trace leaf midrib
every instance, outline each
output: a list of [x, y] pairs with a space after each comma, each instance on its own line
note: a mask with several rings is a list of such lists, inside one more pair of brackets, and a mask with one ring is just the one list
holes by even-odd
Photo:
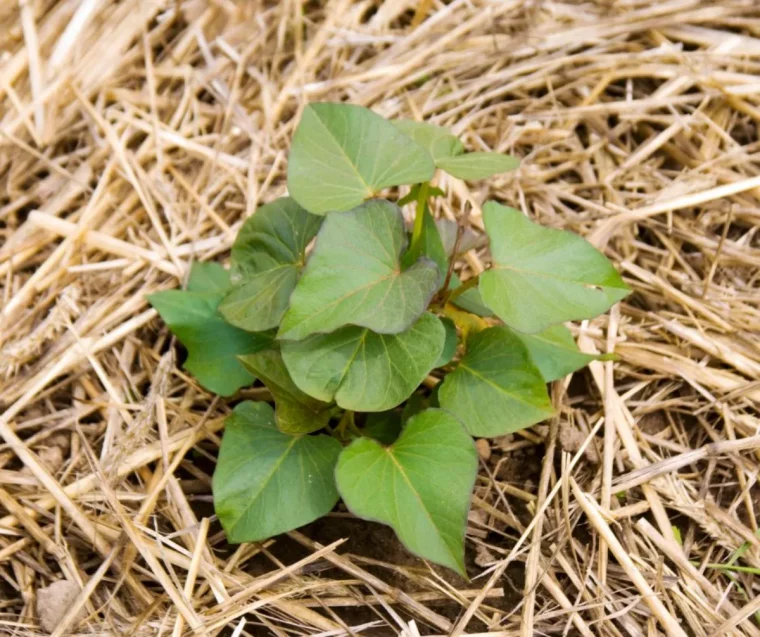
[[395, 466], [421, 506], [430, 522], [436, 530], [438, 535], [450, 556], [456, 564], [458, 561], [443, 537], [443, 533], [441, 529], [435, 521], [423, 500], [407, 475], [403, 467], [394, 456], [393, 451], [393, 446], [380, 450], [385, 452]]
[[[300, 441], [301, 436], [297, 436], [289, 443], [271, 470], [261, 484], [260, 488], [252, 495], [244, 509], [245, 514], [253, 505], [260, 496], [286, 458], [291, 452], [296, 443]], [[240, 521], [245, 515], [241, 514], [233, 526], [233, 528], [236, 528]], [[252, 461], [256, 458], [254, 456], [248, 459]]]
[[595, 359], [594, 355], [580, 351], [575, 343], [576, 348], [567, 346], [563, 343], [559, 343], [540, 336], [539, 335], [527, 334], [526, 336], [549, 346], [554, 349], [560, 350], [566, 354], [574, 354], [587, 356]]
[[372, 187], [366, 181], [359, 171], [357, 166], [353, 162], [349, 155], [346, 152], [339, 140], [326, 125], [318, 113], [316, 109], [312, 109], [317, 120], [326, 133], [332, 138], [339, 150], [360, 181], [364, 186], [368, 197], [372, 195], [373, 191]]
[[505, 270], [515, 272], [520, 274], [555, 280], [564, 283], [571, 283], [582, 287], [591, 289], [599, 287], [606, 289], [618, 289], [622, 290], [623, 288], [611, 285], [599, 283], [590, 283], [562, 277], [533, 270], [527, 270], [507, 265], [499, 264], [492, 265], [491, 271]]
[[[183, 290], [163, 290], [151, 296], [163, 295], [166, 292], [178, 292], [169, 296], [161, 296], [159, 302], [164, 304], [184, 315], [193, 318], [207, 320], [216, 316], [216, 308], [211, 307], [215, 302], [217, 307], [224, 295], [220, 295], [216, 293], [198, 292], [191, 292]], [[172, 321], [177, 325], [182, 326], [195, 327], [198, 323], [187, 323], [183, 318], [178, 321]], [[180, 294], [185, 295], [208, 295], [208, 297], [198, 296], [177, 298]], [[204, 301], [204, 306], [202, 309], [199, 307], [200, 301]], [[210, 298], [212, 293], [215, 298]]]
[[[295, 266], [288, 264], [255, 275], [272, 275], [267, 280], [265, 285], [253, 285], [259, 282], [250, 279], [237, 285], [222, 301], [219, 305], [220, 312], [233, 310], [237, 312], [241, 311], [241, 306], [248, 306], [261, 301], [262, 298], [272, 298], [283, 289], [283, 284], [288, 278], [289, 273]], [[272, 300], [269, 307], [263, 312], [256, 312], [258, 316], [269, 314], [274, 311], [285, 312], [282, 307], [277, 308]], [[241, 291], [249, 287], [253, 288], [244, 295]]]
[[332, 396], [334, 400], [342, 386], [351, 366], [352, 366], [358, 355], [359, 350], [364, 346], [369, 329], [364, 327], [361, 336], [357, 338], [355, 347], [353, 352], [343, 369], [336, 389]]
[[[321, 316], [328, 312], [332, 311], [338, 305], [346, 301], [348, 298], [376, 287], [381, 284], [395, 279], [399, 279], [405, 273], [398, 273], [392, 272], [389, 274], [381, 277], [361, 286], [357, 287], [329, 303], [323, 305], [321, 309], [317, 312], [312, 313], [308, 316], [304, 318], [284, 332], [284, 335], [292, 331], [307, 321], [313, 321], [314, 317]], [[326, 333], [324, 332], [314, 331], [313, 333]], [[352, 324], [361, 327], [365, 327], [358, 324]], [[350, 325], [353, 323], [346, 323]]]
[[537, 410], [546, 411], [546, 410], [531, 403], [508, 391], [503, 387], [479, 373], [470, 367], [460, 362], [459, 368], [463, 369], [480, 380], [491, 386], [502, 393], [516, 401]]

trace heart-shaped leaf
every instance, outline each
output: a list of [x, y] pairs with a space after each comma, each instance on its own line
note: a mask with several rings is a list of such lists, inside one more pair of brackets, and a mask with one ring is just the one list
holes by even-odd
[[602, 357], [583, 353], [579, 349], [570, 332], [565, 326], [560, 324], [548, 328], [541, 332], [534, 334], [526, 334], [519, 332], [512, 332], [525, 346], [533, 363], [538, 369], [546, 382], [557, 380], [587, 365], [594, 360], [598, 360]]
[[460, 140], [446, 128], [423, 122], [418, 122], [410, 120], [395, 120], [391, 121], [396, 127], [422, 146], [426, 148], [433, 158], [436, 167], [459, 179], [470, 180], [483, 179], [500, 173], [509, 172], [519, 167], [519, 160], [513, 156], [492, 152], [477, 152], [465, 153], [464, 147]]
[[329, 422], [330, 414], [328, 405], [301, 391], [293, 382], [279, 350], [270, 348], [251, 355], [239, 357], [245, 368], [261, 380], [271, 392], [276, 405], [276, 420], [278, 428], [286, 434], [306, 434], [321, 429]]
[[323, 218], [309, 213], [290, 198], [282, 198], [263, 206], [252, 216], [243, 225], [232, 248], [231, 259], [231, 276], [235, 285], [225, 298], [218, 309], [229, 323], [249, 331], [263, 331], [277, 327], [288, 306], [288, 302], [304, 262], [306, 248], [321, 226]]
[[427, 149], [437, 167], [439, 160], [459, 155], [464, 152], [464, 147], [460, 140], [446, 128], [427, 123], [404, 119], [390, 120], [393, 125], [420, 145]]
[[388, 335], [375, 333], [365, 328], [351, 326], [342, 328], [330, 334], [314, 335], [302, 341], [283, 341], [281, 345], [285, 363], [296, 385], [309, 395], [326, 402], [336, 401], [341, 408], [367, 412], [387, 410], [403, 402], [420, 384], [435, 365], [443, 350], [445, 339], [445, 330], [440, 320], [432, 314], [424, 313], [414, 325], [403, 332]]
[[159, 313], [164, 321], [189, 352], [184, 367], [195, 376], [204, 388], [224, 396], [232, 395], [240, 388], [254, 382], [255, 378], [243, 367], [237, 356], [256, 352], [270, 346], [272, 342], [272, 335], [248, 333], [228, 324], [217, 311], [220, 302], [229, 288], [229, 274], [217, 263], [193, 263], [187, 291], [177, 290], [162, 291], [148, 296], [148, 300]]
[[506, 324], [524, 333], [540, 332], [554, 324], [575, 320], [591, 318], [603, 313], [629, 293], [629, 289], [611, 263], [598, 251], [581, 237], [572, 233], [543, 227], [530, 221], [517, 210], [491, 202], [484, 205], [483, 214], [486, 229], [490, 239], [494, 267], [480, 275], [479, 289], [483, 300]]
[[473, 441], [456, 418], [442, 410], [430, 409], [411, 417], [400, 436], [392, 446], [386, 448], [366, 437], [355, 441], [341, 453], [336, 471], [338, 489], [348, 508], [357, 516], [390, 525], [407, 548], [419, 556], [450, 568], [465, 576], [464, 555], [464, 538], [471, 494], [477, 471], [478, 461]]
[[290, 307], [283, 318], [278, 335], [281, 339], [300, 340], [314, 333], [329, 333], [345, 325], [357, 325], [382, 334], [398, 333], [408, 328], [423, 313], [439, 285], [440, 273], [434, 262], [422, 258], [402, 272], [400, 265], [400, 257], [405, 241], [403, 218], [399, 208], [388, 201], [374, 200], [347, 212], [329, 214], [317, 236], [316, 245], [290, 300]]
[[437, 164], [437, 166], [454, 177], [465, 180], [473, 180], [484, 179], [497, 174], [513, 171], [519, 167], [519, 160], [513, 156], [492, 152], [471, 152], [441, 159]]
[[294, 135], [288, 164], [288, 188], [290, 193], [304, 208], [315, 214], [349, 210], [388, 187], [425, 182], [432, 178], [435, 167], [429, 152], [382, 117], [363, 107], [348, 104], [316, 103], [306, 107]]
[[276, 428], [272, 408], [267, 403], [250, 401], [239, 404], [227, 421], [212, 485], [215, 510], [231, 543], [251, 542], [265, 539], [306, 524], [328, 513], [339, 500], [334, 479], [334, 469], [341, 450], [340, 442], [329, 436], [293, 436], [283, 433]]
[[552, 415], [553, 411], [543, 378], [531, 361], [527, 349], [510, 329], [503, 327], [493, 327], [482, 331], [470, 337], [467, 343], [467, 351], [455, 370], [446, 377], [438, 393], [441, 406], [459, 417], [473, 436], [489, 437], [502, 435], [520, 430]]

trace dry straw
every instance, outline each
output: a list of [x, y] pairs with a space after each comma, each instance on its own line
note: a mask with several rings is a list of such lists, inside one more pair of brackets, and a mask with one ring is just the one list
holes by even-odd
[[[35, 605], [54, 581], [65, 580], [71, 593], [53, 629], [55, 635], [461, 635], [760, 635], [758, 504], [760, 369], [760, 141], [760, 8], [754, 0], [609, 0], [298, 1], [210, 0], [21, 0], [0, 5], [0, 635], [46, 635]], [[467, 537], [472, 582], [459, 581], [407, 555], [380, 529], [337, 512], [323, 522], [259, 545], [227, 546], [210, 509], [210, 476], [228, 406], [201, 390], [172, 357], [171, 337], [144, 300], [147, 293], [182, 285], [192, 259], [225, 261], [239, 224], [261, 204], [284, 194], [288, 142], [305, 102], [346, 99], [389, 116], [414, 117], [453, 127], [470, 149], [512, 152], [525, 159], [519, 172], [470, 187], [442, 175], [439, 184], [448, 194], [435, 213], [454, 220], [469, 210], [472, 228], [481, 229], [480, 206], [487, 197], [511, 203], [548, 225], [581, 232], [613, 258], [636, 293], [609, 315], [575, 328], [584, 350], [617, 352], [616, 362], [599, 363], [552, 388], [559, 415], [552, 423], [480, 446], [483, 461]], [[465, 260], [466, 274], [486, 266], [473, 251]]]

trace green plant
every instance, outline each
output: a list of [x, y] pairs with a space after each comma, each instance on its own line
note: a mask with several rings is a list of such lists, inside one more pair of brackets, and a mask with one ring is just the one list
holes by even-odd
[[[468, 239], [462, 227], [456, 231], [433, 220], [428, 200], [444, 193], [429, 183], [437, 168], [461, 179], [480, 179], [517, 167], [515, 158], [494, 153], [470, 152], [445, 128], [409, 121], [388, 121], [368, 109], [342, 104], [313, 104], [306, 108], [294, 136], [287, 174], [290, 196], [263, 206], [244, 224], [233, 247], [229, 274], [218, 264], [193, 264], [187, 291], [164, 291], [149, 298], [190, 354], [185, 365], [206, 388], [227, 396], [258, 379], [268, 388], [275, 406], [247, 401], [237, 405], [228, 420], [213, 481], [216, 512], [231, 542], [257, 541], [303, 525], [329, 512], [341, 497], [355, 515], [391, 525], [403, 543], [416, 554], [465, 574], [463, 547], [467, 514], [479, 462], [471, 436], [500, 436], [535, 424], [554, 413], [546, 385], [595, 359], [578, 350], [564, 322], [597, 316], [629, 293], [620, 276], [603, 255], [577, 235], [536, 225], [516, 210], [488, 201], [482, 211], [493, 263], [488, 269], [462, 283], [452, 267]], [[410, 193], [395, 203], [377, 197], [382, 190], [410, 184]], [[409, 237], [399, 205], [413, 204], [417, 214]]]

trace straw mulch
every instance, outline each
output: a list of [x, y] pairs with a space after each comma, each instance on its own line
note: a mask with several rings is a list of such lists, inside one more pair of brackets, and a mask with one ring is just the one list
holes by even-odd
[[[604, 0], [302, 1], [204, 0], [22, 0], [0, 6], [0, 634], [167, 635], [615, 635], [760, 635], [758, 504], [760, 369], [760, 206], [760, 10], [755, 0]], [[228, 546], [212, 512], [209, 481], [228, 405], [203, 390], [181, 370], [182, 353], [145, 299], [147, 293], [182, 285], [191, 259], [226, 261], [237, 227], [261, 204], [284, 194], [288, 143], [305, 102], [344, 99], [393, 115], [424, 119], [452, 127], [471, 148], [512, 152], [525, 160], [517, 173], [472, 185], [441, 177], [447, 196], [435, 213], [453, 219], [469, 207], [474, 230], [481, 228], [480, 206], [488, 197], [514, 204], [545, 224], [583, 233], [615, 261], [636, 293], [606, 316], [574, 328], [583, 349], [619, 355], [553, 386], [556, 420], [480, 446], [482, 465], [468, 531], [469, 583], [407, 555], [383, 527], [355, 520], [342, 510], [295, 533], [256, 545]], [[477, 252], [471, 252], [464, 274], [485, 266]]]

